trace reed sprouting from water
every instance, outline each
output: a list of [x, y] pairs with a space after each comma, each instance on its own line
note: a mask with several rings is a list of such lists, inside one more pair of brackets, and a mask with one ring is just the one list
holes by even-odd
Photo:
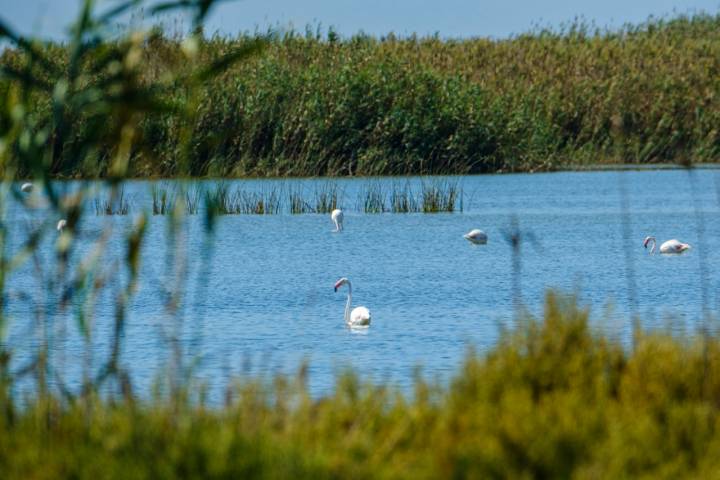
[[152, 209], [153, 215], [166, 215], [174, 209], [177, 198], [176, 191], [166, 184], [161, 184], [159, 185], [155, 184], [152, 188]]
[[382, 213], [387, 211], [385, 194], [381, 182], [378, 181], [369, 183], [366, 187], [362, 198], [363, 202], [363, 211], [366, 213]]
[[237, 213], [234, 198], [231, 194], [228, 184], [223, 182], [220, 182], [213, 187], [205, 190], [205, 202], [211, 210], [217, 212], [217, 214], [224, 215]]
[[197, 214], [199, 210], [200, 202], [202, 195], [202, 189], [198, 186], [192, 186], [186, 190], [184, 194], [185, 206], [185, 210], [187, 214], [193, 215]]
[[338, 197], [339, 193], [338, 184], [331, 182], [326, 182], [315, 187], [315, 206], [314, 211], [317, 213], [329, 213], [338, 208]]
[[[206, 194], [206, 200], [217, 206], [217, 211], [222, 214], [273, 214], [288, 213], [292, 214], [329, 213], [340, 206], [341, 192], [338, 184], [327, 182], [316, 186], [310, 192], [301, 185], [294, 185], [292, 183], [264, 185], [255, 189], [242, 185], [233, 186], [226, 182], [220, 182], [209, 188]], [[423, 179], [417, 187], [410, 182], [386, 184], [382, 180], [366, 182], [361, 192], [359, 209], [367, 213], [414, 213], [419, 212], [430, 213], [462, 211], [463, 191], [456, 181], [438, 179]], [[177, 200], [177, 193], [165, 185], [153, 188], [153, 213], [158, 214], [169, 211]], [[200, 197], [199, 188], [185, 193], [189, 214], [197, 213], [197, 206]]]
[[313, 211], [312, 207], [308, 203], [305, 199], [301, 190], [293, 190], [291, 189], [288, 195], [289, 206], [291, 214], [297, 214], [312, 213]]
[[462, 193], [456, 184], [449, 182], [436, 182], [423, 182], [422, 187], [422, 211], [425, 213], [431, 213], [446, 212], [450, 213], [455, 211], [458, 199], [462, 197]]
[[[239, 64], [197, 86], [196, 121], [191, 124], [175, 111], [141, 115], [135, 142], [147, 142], [132, 149], [143, 161], [128, 163], [130, 175], [307, 175], [351, 175], [467, 173], [546, 170], [587, 163], [715, 162], [720, 154], [720, 96], [712, 94], [720, 67], [720, 15], [697, 14], [649, 21], [615, 30], [604, 30], [579, 21], [554, 30], [540, 29], [506, 39], [443, 40], [437, 37], [355, 36], [346, 38], [294, 32], [202, 38], [203, 48], [191, 62], [200, 71], [225, 55], [261, 43], [266, 45], [264, 57]], [[168, 67], [183, 69], [189, 65], [184, 40], [156, 33], [137, 46], [139, 84], [157, 82]], [[11, 48], [3, 52], [0, 63], [18, 75], [0, 80], [0, 91], [10, 91], [28, 67], [39, 83], [53, 83], [72, 57], [68, 49], [58, 43], [37, 45], [54, 67], [42, 72], [33, 57]], [[59, 176], [95, 176], [107, 171], [111, 151], [102, 144], [88, 161], [78, 161], [67, 147], [79, 140], [68, 137], [66, 147], [55, 150], [51, 174]], [[50, 124], [53, 111], [48, 106], [53, 93], [29, 95], [29, 109], [39, 125]], [[112, 123], [100, 124], [84, 111], [71, 118], [74, 132], [113, 128]], [[160, 100], [169, 104], [184, 104], [187, 100], [182, 78]], [[90, 61], [77, 67], [85, 79], [103, 81]], [[192, 141], [182, 162], [175, 155], [183, 138], [179, 132], [188, 132]], [[30, 172], [11, 150], [9, 163], [20, 175]]]
[[276, 214], [280, 213], [281, 205], [281, 196], [279, 191], [275, 188], [258, 192], [254, 191], [237, 191], [234, 198], [235, 202], [235, 213], [250, 214]]
[[402, 186], [394, 183], [390, 197], [390, 210], [395, 213], [411, 213], [420, 211], [419, 202], [409, 183], [405, 182]]
[[202, 196], [202, 190], [200, 186], [194, 184], [190, 185], [170, 186], [168, 183], [154, 184], [151, 191], [152, 195], [152, 209], [153, 215], [166, 215], [172, 213], [176, 208], [180, 207], [184, 208], [184, 213], [194, 215], [198, 213]]
[[281, 212], [282, 202], [281, 188], [270, 188], [260, 191], [245, 190], [240, 186], [233, 189], [226, 182], [221, 182], [206, 191], [206, 201], [217, 213], [222, 215], [241, 214], [277, 214]]
[[118, 189], [113, 189], [107, 197], [99, 198], [97, 196], [94, 200], [95, 211], [96, 215], [127, 215], [130, 211], [130, 201], [126, 196], [122, 187]]

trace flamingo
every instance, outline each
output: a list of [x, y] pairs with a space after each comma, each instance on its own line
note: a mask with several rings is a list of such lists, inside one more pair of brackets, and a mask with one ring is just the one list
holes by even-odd
[[56, 228], [58, 232], [62, 233], [67, 224], [67, 221], [64, 219], [62, 219], [58, 221], [57, 226]]
[[334, 286], [335, 293], [343, 285], [347, 284], [348, 288], [348, 294], [344, 314], [344, 319], [347, 325], [351, 327], [369, 327], [371, 320], [371, 315], [369, 310], [363, 306], [359, 306], [351, 310], [352, 290], [352, 284], [347, 278], [343, 277], [336, 282]]
[[474, 229], [462, 236], [469, 241], [474, 244], [487, 244], [487, 235], [482, 230]]
[[[675, 239], [671, 239], [661, 244], [659, 251], [663, 254], [679, 254], [691, 248], [689, 244], [681, 242]], [[650, 251], [651, 255], [655, 252], [656, 244], [656, 238], [653, 236], [649, 236], [644, 239], [643, 245], [647, 250], [648, 244], [652, 242], [652, 247]]]
[[22, 192], [27, 193], [28, 193], [32, 192], [33, 188], [33, 184], [29, 182], [25, 182], [27, 183], [22, 184], [21, 188], [20, 188]]
[[343, 222], [344, 216], [342, 210], [338, 209], [334, 209], [331, 213], [331, 220], [334, 222], [336, 229], [333, 231], [338, 232], [343, 230]]

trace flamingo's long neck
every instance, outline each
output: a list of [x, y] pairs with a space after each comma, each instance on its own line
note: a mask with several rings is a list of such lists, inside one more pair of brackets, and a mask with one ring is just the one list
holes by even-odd
[[652, 243], [652, 247], [650, 251], [651, 254], [654, 254], [656, 249], [656, 243], [657, 243], [655, 238], [653, 238], [651, 239]]
[[344, 319], [346, 323], [349, 323], [350, 319], [350, 312], [352, 296], [352, 287], [350, 282], [348, 280], [347, 284], [348, 288], [348, 293], [346, 305], [344, 315]]

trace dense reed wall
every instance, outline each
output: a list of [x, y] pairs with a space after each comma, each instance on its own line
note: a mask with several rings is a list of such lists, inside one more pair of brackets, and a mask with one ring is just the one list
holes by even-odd
[[[578, 23], [557, 31], [537, 31], [504, 40], [373, 37], [359, 35], [341, 40], [334, 34], [296, 33], [206, 38], [203, 53], [189, 60], [180, 40], [158, 35], [144, 44], [143, 75], [148, 84], [160, 80], [170, 67], [197, 69], [244, 43], [261, 41], [266, 47], [255, 58], [238, 64], [202, 85], [199, 95], [188, 99], [182, 80], [177, 80], [165, 114], [151, 113], [141, 119], [142, 138], [137, 138], [131, 171], [135, 176], [210, 175], [339, 175], [465, 173], [546, 170], [591, 163], [715, 162], [720, 149], [720, 16], [700, 15], [648, 22], [616, 31], [599, 31]], [[58, 176], [102, 176], [109, 152], [100, 151], [90, 160], [66, 159], [58, 146], [53, 169]], [[194, 109], [188, 165], [177, 161], [185, 117], [178, 111]], [[40, 124], [50, 122], [49, 100], [39, 95], [33, 99], [33, 112]], [[2, 62], [23, 66], [27, 59], [14, 51], [5, 51]], [[66, 56], [61, 45], [45, 45], [59, 64], [64, 65]], [[81, 114], [74, 122], [79, 138], [86, 125]], [[0, 88], [7, 92], [8, 80]]]

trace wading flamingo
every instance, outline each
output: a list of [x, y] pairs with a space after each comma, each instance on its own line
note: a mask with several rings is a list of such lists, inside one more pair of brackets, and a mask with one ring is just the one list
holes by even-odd
[[[660, 245], [659, 252], [663, 254], [679, 254], [691, 248], [689, 244], [681, 242], [675, 239], [672, 239], [665, 242]], [[652, 243], [650, 254], [654, 254], [656, 247], [656, 238], [653, 236], [649, 236], [644, 239], [643, 246], [647, 249], [649, 244]]]
[[58, 221], [57, 225], [56, 229], [57, 227], [58, 232], [62, 233], [63, 229], [66, 227], [67, 223], [68, 222], [64, 219], [62, 219]]
[[331, 219], [334, 223], [336, 228], [334, 232], [338, 232], [343, 230], [343, 222], [344, 216], [342, 210], [338, 209], [334, 209], [331, 213]]
[[487, 235], [482, 230], [474, 229], [462, 236], [469, 241], [474, 244], [487, 244]]
[[371, 315], [369, 310], [363, 306], [359, 306], [351, 310], [352, 291], [352, 287], [351, 283], [348, 279], [343, 277], [336, 282], [334, 286], [335, 293], [343, 285], [347, 284], [348, 290], [348, 294], [344, 314], [344, 319], [347, 325], [351, 327], [369, 327], [371, 320]]

